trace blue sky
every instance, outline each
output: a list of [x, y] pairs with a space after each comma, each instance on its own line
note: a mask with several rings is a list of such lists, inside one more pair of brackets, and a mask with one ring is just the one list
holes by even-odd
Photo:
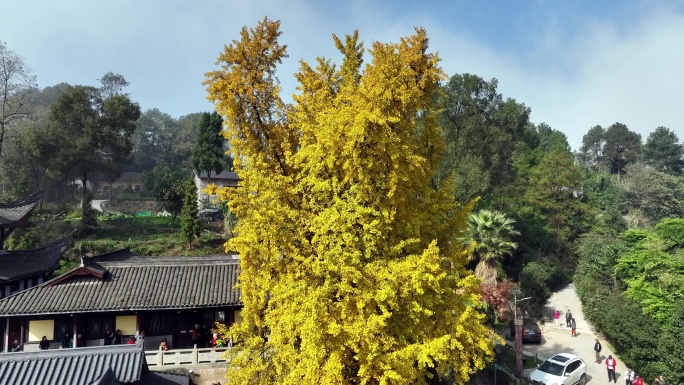
[[593, 124], [607, 126], [619, 120], [644, 138], [658, 126], [670, 127], [684, 141], [684, 115], [680, 112], [684, 87], [684, 0], [566, 1], [537, 0], [523, 1], [454, 0], [450, 1], [334, 1], [132, 0], [23, 0], [4, 3], [0, 20], [0, 38], [32, 68], [41, 87], [61, 83], [95, 85], [101, 76], [110, 71], [124, 75], [131, 84], [127, 90], [143, 109], [157, 108], [175, 117], [212, 109], [202, 84], [205, 72], [215, 69], [215, 61], [224, 46], [237, 37], [242, 26], [253, 26], [265, 16], [282, 21], [282, 42], [288, 45], [289, 58], [278, 71], [285, 94], [295, 93], [294, 73], [300, 59], [311, 61], [318, 55], [338, 59], [330, 34], [345, 35], [358, 29], [366, 48], [374, 41], [393, 42], [413, 32], [413, 27], [425, 27], [431, 40], [431, 48], [442, 56], [442, 67], [449, 76], [466, 72], [499, 80], [499, 92], [531, 107], [533, 123], [544, 122], [566, 134], [573, 149], [580, 147], [582, 137]]

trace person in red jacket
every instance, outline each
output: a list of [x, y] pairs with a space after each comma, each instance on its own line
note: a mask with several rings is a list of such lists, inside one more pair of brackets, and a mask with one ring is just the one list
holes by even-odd
[[644, 385], [644, 384], [643, 380], [641, 376], [637, 375], [636, 379], [635, 380], [634, 385]]
[[615, 370], [617, 363], [617, 361], [612, 356], [610, 354], [606, 360], [606, 364], [608, 375], [609, 383], [612, 379], [614, 383], [616, 383], [616, 379]]

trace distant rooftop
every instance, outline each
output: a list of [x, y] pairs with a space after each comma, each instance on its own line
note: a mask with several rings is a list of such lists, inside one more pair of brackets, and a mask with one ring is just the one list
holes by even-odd
[[[217, 174], [213, 170], [210, 175], [212, 181], [213, 180], [227, 180], [238, 181], [240, 180], [239, 176], [235, 173], [231, 171], [222, 171], [221, 173]], [[208, 175], [206, 171], [201, 171], [198, 177], [201, 179], [208, 179]]]
[[25, 227], [28, 223], [26, 219], [28, 215], [34, 208], [42, 197], [43, 193], [42, 191], [33, 194], [21, 200], [0, 203], [0, 227], [4, 228]]
[[50, 243], [40, 248], [27, 250], [0, 250], [0, 283], [4, 282], [17, 280], [37, 274], [53, 271], [59, 268], [59, 261], [63, 253], [72, 244], [72, 236], [66, 236]]

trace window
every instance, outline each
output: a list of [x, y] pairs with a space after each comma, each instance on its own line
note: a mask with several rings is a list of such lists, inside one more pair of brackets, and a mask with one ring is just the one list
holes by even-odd
[[71, 318], [61, 318], [55, 320], [54, 339], [55, 340], [61, 341], [64, 337], [66, 333], [72, 334]]
[[564, 373], [568, 374], [573, 372], [579, 368], [581, 361], [577, 360], [578, 361], [571, 362], [566, 368], [566, 372]]
[[125, 315], [123, 316], [116, 316], [116, 329], [121, 331], [123, 335], [134, 335], [137, 329], [137, 315]]
[[28, 340], [29, 342], [40, 341], [43, 335], [49, 340], [54, 340], [54, 333], [55, 329], [54, 324], [54, 320], [50, 319], [50, 320], [29, 320]]
[[90, 317], [86, 320], [85, 324], [87, 329], [85, 331], [85, 339], [100, 339], [104, 338], [106, 329], [115, 330], [114, 317], [110, 316], [96, 316], [94, 317]]
[[147, 335], [158, 335], [173, 334], [174, 316], [175, 315], [168, 313], [164, 314], [155, 314], [145, 315], [144, 320], [144, 330]]
[[226, 321], [225, 312], [223, 311], [218, 311], [216, 312], [215, 313], [215, 317], [214, 317], [216, 322], [224, 322]]

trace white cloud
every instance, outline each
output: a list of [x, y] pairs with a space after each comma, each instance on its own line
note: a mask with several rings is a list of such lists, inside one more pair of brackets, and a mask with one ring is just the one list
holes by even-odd
[[473, 41], [450, 36], [448, 31], [438, 31], [437, 45], [444, 60], [444, 66], [448, 73], [471, 72], [486, 78], [495, 77], [499, 79], [499, 90], [507, 97], [512, 97], [532, 108], [532, 120], [536, 123], [545, 122], [566, 134], [572, 147], [579, 148], [582, 137], [590, 127], [599, 124], [605, 127], [619, 121], [642, 135], [643, 141], [657, 127], [663, 125], [677, 133], [680, 139], [684, 141], [684, 116], [679, 112], [681, 91], [684, 87], [684, 73], [681, 68], [684, 58], [681, 42], [684, 38], [684, 16], [664, 10], [648, 12], [627, 31], [620, 31], [615, 24], [598, 24], [591, 20], [577, 26], [581, 30], [572, 41], [555, 36], [540, 39], [538, 48], [528, 58], [496, 52]]
[[[338, 61], [340, 57], [332, 43], [331, 34], [345, 35], [358, 29], [367, 49], [373, 41], [391, 42], [411, 33], [416, 26], [426, 27], [431, 40], [431, 49], [439, 51], [446, 74], [469, 72], [487, 79], [498, 78], [500, 92], [530, 106], [534, 123], [545, 122], [566, 133], [573, 148], [578, 148], [586, 131], [595, 124], [607, 126], [619, 120], [645, 137], [659, 125], [668, 126], [684, 141], [684, 115], [678, 112], [679, 91], [684, 88], [684, 75], [680, 69], [684, 56], [681, 43], [684, 39], [684, 14], [668, 8], [650, 9], [645, 6], [634, 17], [636, 21], [626, 29], [625, 19], [609, 22], [576, 14], [567, 16], [545, 11], [534, 14], [511, 14], [508, 27], [513, 32], [494, 44], [486, 26], [468, 26], [457, 23], [437, 5], [402, 11], [402, 4], [362, 1], [318, 3], [304, 0], [282, 1], [205, 1], [197, 3], [153, 0], [122, 0], [114, 2], [27, 0], [13, 3], [2, 9], [17, 17], [5, 18], [0, 25], [0, 37], [35, 70], [40, 84], [45, 86], [64, 81], [74, 84], [95, 84], [97, 78], [109, 71], [123, 73], [131, 83], [130, 92], [143, 108], [157, 107], [175, 116], [211, 108], [201, 83], [225, 44], [238, 37], [242, 25], [253, 26], [265, 16], [282, 21], [282, 42], [288, 45], [290, 56], [279, 71], [285, 93], [294, 93], [293, 73], [297, 70], [299, 58], [312, 62], [316, 56], [325, 56]], [[476, 6], [466, 2], [461, 7]]]

